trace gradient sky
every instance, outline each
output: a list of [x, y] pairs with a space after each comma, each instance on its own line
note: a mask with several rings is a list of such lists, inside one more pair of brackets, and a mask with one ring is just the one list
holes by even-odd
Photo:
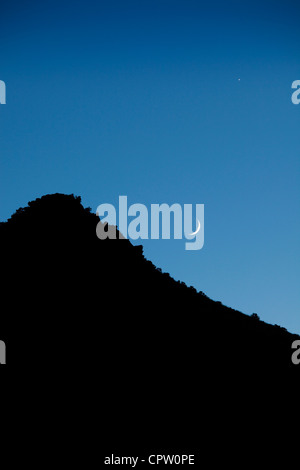
[[205, 246], [198, 252], [184, 250], [184, 241], [143, 241], [145, 256], [174, 277], [205, 292], [209, 297], [249, 314], [256, 312], [264, 321], [286, 327], [290, 331], [300, 333], [300, 248], [300, 207], [299, 140], [300, 106], [291, 104], [292, 82], [300, 79], [300, 1], [252, 0], [203, 2], [190, 0], [46, 1], [2, 2], [0, 8], [0, 77], [7, 85], [7, 105], [0, 105], [0, 218], [3, 222], [19, 207], [44, 194], [58, 192], [81, 195], [83, 204], [95, 210], [103, 201], [117, 205], [118, 195], [128, 195], [128, 203], [205, 203]]

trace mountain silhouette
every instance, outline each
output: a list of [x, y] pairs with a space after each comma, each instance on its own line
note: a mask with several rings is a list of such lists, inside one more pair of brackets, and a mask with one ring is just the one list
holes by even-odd
[[[262, 398], [255, 398], [242, 409], [236, 406], [245, 390], [242, 384], [246, 383], [257, 390], [269, 381], [273, 386], [300, 373], [291, 360], [291, 343], [299, 337], [276, 325], [271, 325], [259, 320], [257, 315], [249, 316], [212, 300], [202, 292], [173, 279], [144, 257], [142, 246], [134, 246], [127, 240], [101, 240], [95, 235], [99, 218], [81, 204], [81, 198], [73, 195], [51, 194], [29, 202], [27, 207], [18, 209], [7, 221], [0, 224], [0, 234], [2, 250], [2, 308], [0, 328], [0, 339], [6, 342], [8, 367], [25, 372], [35, 384], [48, 374], [60, 385], [60, 393], [73, 407], [67, 411], [70, 419], [82, 419], [79, 404], [83, 399], [86, 414], [99, 417], [99, 422], [104, 423], [107, 441], [112, 434], [114, 443], [118, 442], [116, 435], [122, 429], [122, 442], [127, 441], [129, 430], [134, 433], [134, 443], [149, 442], [150, 436], [163, 436], [164, 442], [175, 442], [178, 436], [181, 444], [198, 442], [198, 433], [194, 431], [206, 423], [206, 440], [213, 434], [216, 420], [225, 440], [225, 421], [236, 419], [236, 432], [241, 412], [246, 423]], [[205, 416], [209, 409], [209, 421]]]

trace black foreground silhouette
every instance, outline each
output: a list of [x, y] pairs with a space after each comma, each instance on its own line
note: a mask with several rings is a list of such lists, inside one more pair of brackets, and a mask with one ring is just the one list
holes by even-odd
[[[89, 418], [102, 428], [101, 443], [108, 442], [111, 447], [130, 442], [132, 446], [146, 446], [159, 441], [169, 445], [198, 445], [204, 450], [218, 435], [229, 453], [228, 442], [233, 436], [228, 427], [229, 422], [234, 423], [234, 438], [242, 447], [247, 440], [245, 432], [255, 420], [257, 429], [269, 426], [272, 413], [267, 404], [271, 392], [266, 389], [271, 383], [273, 388], [290, 378], [299, 376], [299, 368], [291, 362], [291, 343], [299, 337], [276, 325], [266, 324], [255, 315], [251, 317], [209, 299], [205, 294], [174, 280], [143, 257], [142, 246], [133, 246], [129, 240], [98, 240], [95, 228], [100, 219], [81, 205], [81, 199], [72, 195], [55, 194], [44, 196], [17, 210], [8, 221], [0, 224], [2, 255], [2, 305], [9, 305], [1, 311], [0, 337], [7, 345], [7, 367], [25, 371], [29, 381], [36, 383], [49, 375], [59, 388], [60, 404], [68, 418], [68, 423]], [[59, 399], [49, 383], [46, 401], [48, 413]], [[94, 433], [90, 440], [91, 447], [100, 437]], [[244, 437], [243, 444], [239, 439], [240, 432]], [[253, 393], [252, 399], [248, 402], [246, 397]]]

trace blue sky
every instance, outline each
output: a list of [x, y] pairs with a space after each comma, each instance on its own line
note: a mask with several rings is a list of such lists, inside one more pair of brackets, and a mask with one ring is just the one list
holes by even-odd
[[83, 204], [95, 210], [103, 201], [117, 205], [119, 195], [128, 195], [128, 203], [205, 203], [205, 245], [201, 251], [184, 251], [184, 241], [143, 241], [145, 255], [164, 271], [204, 292], [210, 297], [249, 314], [256, 312], [265, 321], [278, 324], [300, 334], [299, 252], [300, 232], [299, 137], [300, 107], [291, 103], [291, 83], [300, 78], [300, 6], [298, 1], [225, 1], [205, 2], [189, 0], [113, 1], [47, 1], [7, 2], [0, 7], [0, 77], [7, 85], [7, 105], [0, 105], [0, 219], [5, 220], [19, 207], [44, 194], [58, 192], [81, 195]]

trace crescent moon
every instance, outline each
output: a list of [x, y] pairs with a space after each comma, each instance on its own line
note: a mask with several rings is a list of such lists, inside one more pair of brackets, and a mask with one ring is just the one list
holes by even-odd
[[190, 236], [194, 236], [199, 232], [201, 225], [199, 220], [197, 218], [197, 223], [198, 223], [196, 231], [191, 233], [191, 234], [188, 235]]

